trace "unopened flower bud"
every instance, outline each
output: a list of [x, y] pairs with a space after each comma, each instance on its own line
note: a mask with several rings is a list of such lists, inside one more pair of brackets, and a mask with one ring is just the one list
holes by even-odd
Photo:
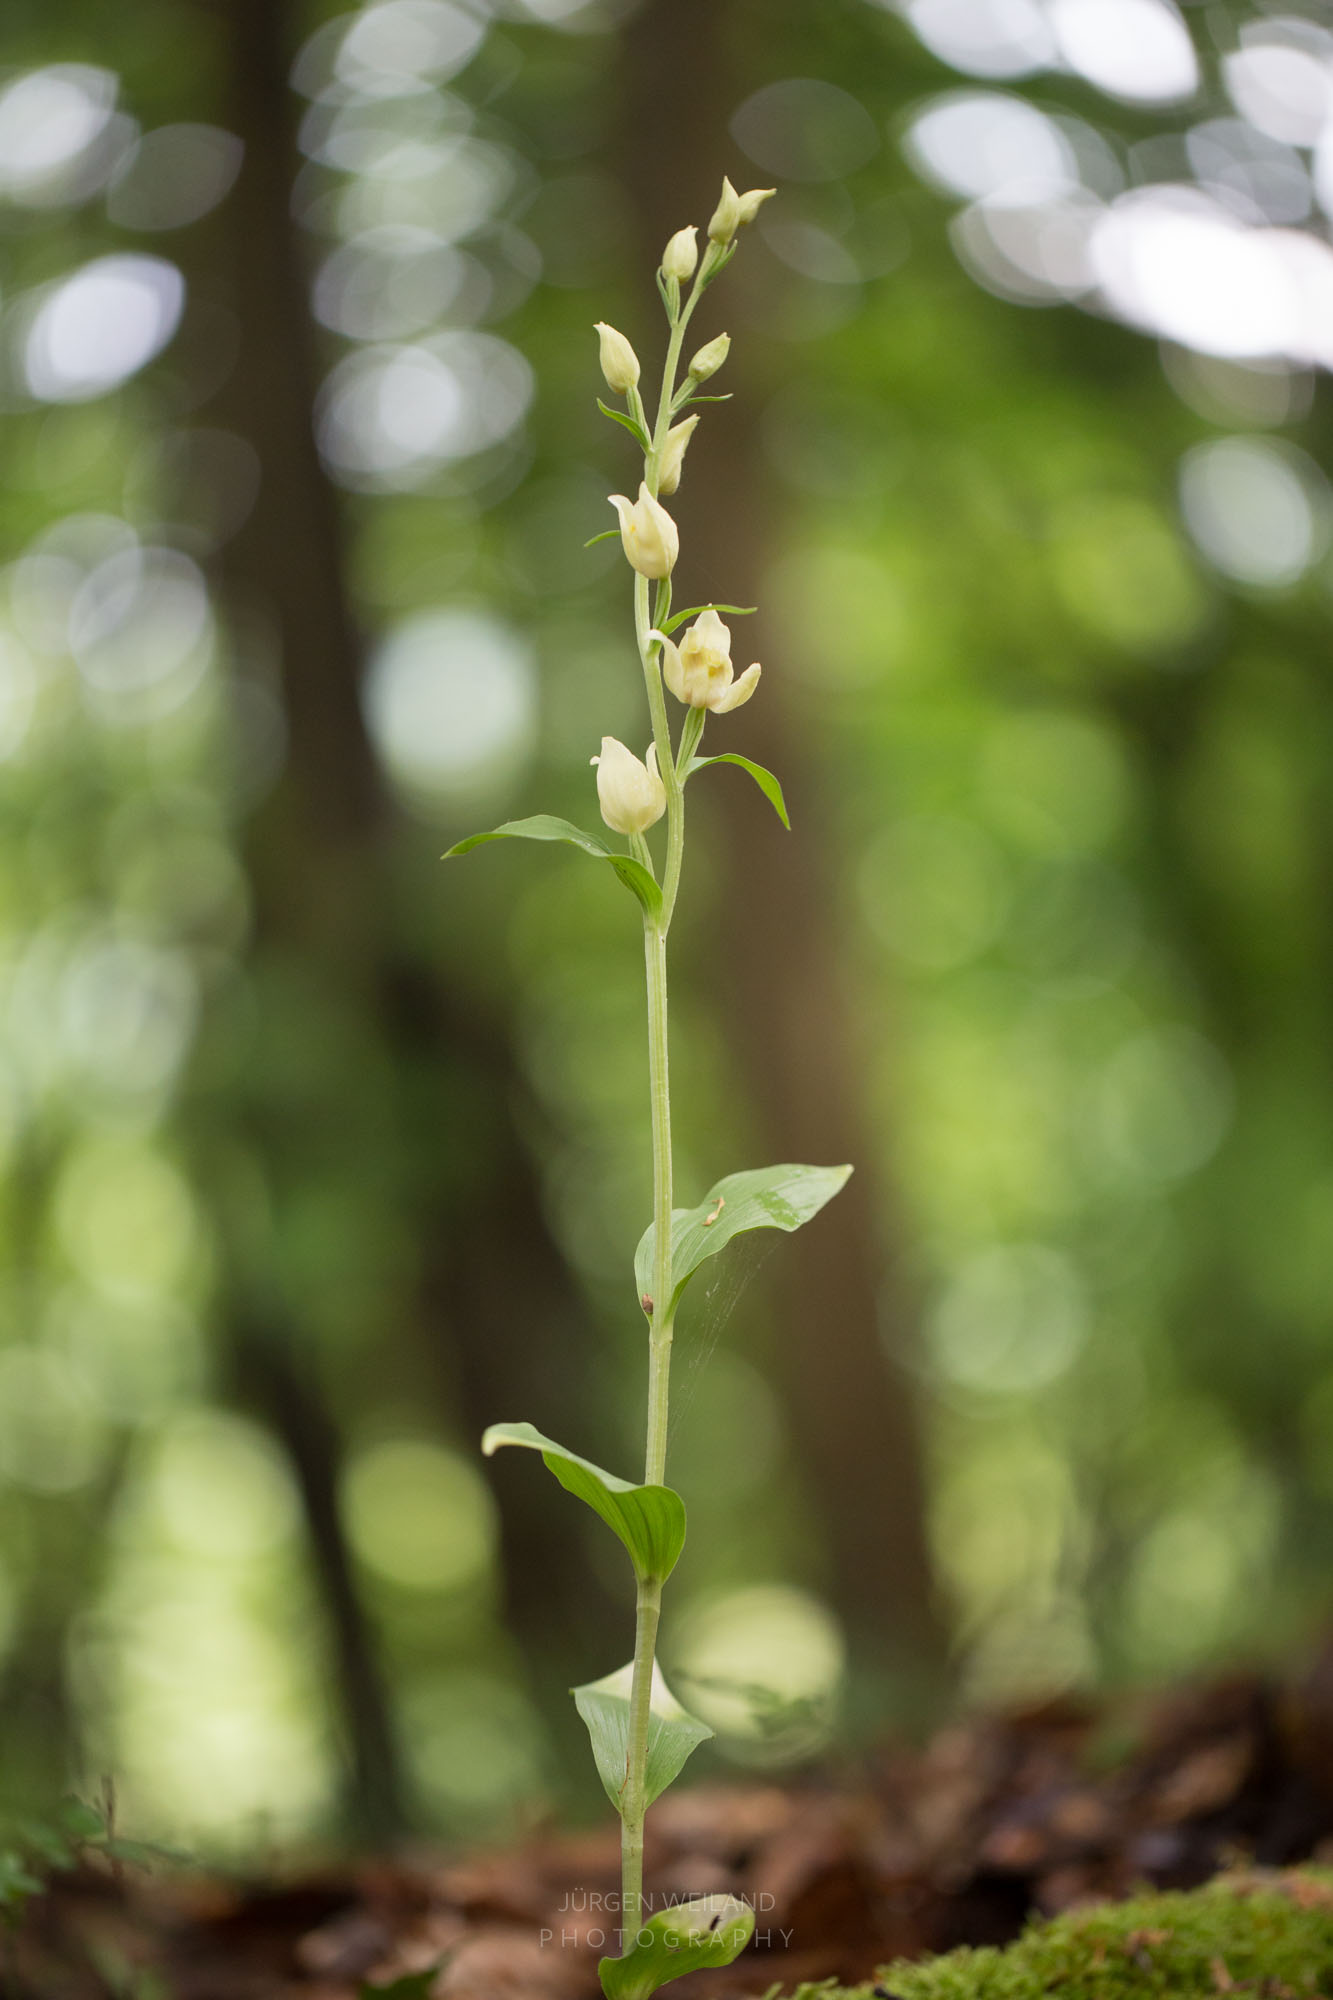
[[670, 495], [679, 487], [684, 454], [699, 419], [697, 412], [671, 428], [664, 441], [659, 470], [659, 493]]
[[730, 243], [740, 222], [739, 198], [728, 177], [724, 176], [720, 200], [708, 224], [708, 233], [711, 241], [721, 244]]
[[676, 525], [669, 514], [649, 492], [646, 484], [641, 482], [637, 502], [632, 502], [624, 495], [609, 495], [610, 502], [617, 510], [623, 549], [628, 561], [637, 572], [651, 579], [661, 580], [669, 576], [679, 554], [679, 537]]
[[720, 200], [708, 226], [708, 235], [713, 242], [724, 246], [731, 242], [738, 228], [753, 221], [759, 207], [776, 191], [756, 189], [739, 195], [728, 178], [724, 177]]
[[663, 276], [687, 282], [693, 275], [698, 261], [697, 230], [695, 226], [688, 226], [674, 233], [666, 245], [661, 264]]
[[730, 630], [712, 609], [703, 611], [686, 632], [679, 647], [660, 633], [663, 655], [663, 676], [670, 691], [686, 705], [724, 714], [740, 706], [751, 697], [762, 673], [759, 664], [752, 664], [738, 680], [734, 680], [730, 651]]
[[731, 342], [729, 335], [723, 332], [699, 349], [689, 363], [688, 374], [696, 382], [703, 382], [717, 372], [726, 360]]
[[612, 830], [626, 835], [643, 833], [660, 819], [666, 808], [665, 788], [658, 771], [655, 745], [648, 748], [646, 763], [640, 760], [621, 742], [611, 736], [603, 736], [600, 755], [590, 760], [597, 769], [597, 787], [602, 818]]
[[750, 190], [738, 196], [739, 225], [743, 226], [752, 222], [763, 203], [774, 195], [776, 190], [771, 188]]
[[616, 394], [624, 394], [637, 385], [640, 375], [640, 363], [631, 345], [626, 337], [608, 324], [599, 322], [594, 325], [600, 340], [600, 365], [607, 384]]

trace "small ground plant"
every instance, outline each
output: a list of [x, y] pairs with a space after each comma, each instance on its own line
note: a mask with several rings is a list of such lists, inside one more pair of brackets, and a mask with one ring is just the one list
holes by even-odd
[[[683, 873], [686, 786], [712, 765], [733, 764], [745, 770], [787, 825], [782, 789], [770, 772], [733, 750], [701, 755], [706, 720], [738, 710], [756, 692], [759, 664], [734, 676], [727, 616], [745, 615], [745, 607], [712, 603], [673, 611], [672, 582], [680, 550], [677, 527], [661, 498], [676, 492], [700, 405], [727, 399], [701, 392], [727, 359], [729, 337], [719, 333], [694, 352], [678, 384], [685, 335], [697, 305], [736, 252], [738, 234], [773, 190], [737, 193], [726, 179], [700, 256], [695, 226], [677, 230], [666, 246], [656, 280], [669, 327], [660, 395], [651, 422], [639, 390], [640, 363], [626, 337], [599, 323], [601, 373], [625, 409], [598, 406], [632, 435], [644, 458], [637, 497], [610, 495], [633, 580], [634, 631], [653, 737], [643, 759], [608, 735], [592, 760], [602, 819], [623, 847], [546, 814], [509, 823], [457, 843], [451, 856], [500, 837], [566, 843], [610, 867], [640, 905], [646, 966], [653, 1215], [634, 1256], [635, 1297], [647, 1328], [648, 1379], [645, 1467], [642, 1483], [616, 1477], [523, 1422], [496, 1423], [484, 1435], [487, 1455], [508, 1444], [536, 1450], [559, 1483], [594, 1510], [626, 1547], [637, 1583], [633, 1661], [572, 1693], [589, 1732], [600, 1777], [622, 1824], [621, 1955], [600, 1961], [602, 1987], [609, 2000], [641, 2000], [688, 1971], [731, 1963], [752, 1935], [755, 1914], [735, 1897], [703, 1896], [653, 1913], [643, 1897], [644, 1814], [711, 1730], [673, 1698], [654, 1661], [663, 1589], [681, 1553], [686, 1531], [685, 1502], [666, 1482], [668, 1396], [674, 1322], [683, 1292], [697, 1269], [743, 1232], [765, 1227], [791, 1232], [815, 1215], [846, 1181], [851, 1168], [784, 1165], [730, 1174], [692, 1208], [674, 1208], [668, 1049], [667, 941]], [[655, 857], [646, 836], [664, 820], [664, 851]], [[668, 692], [682, 711], [673, 742]]]

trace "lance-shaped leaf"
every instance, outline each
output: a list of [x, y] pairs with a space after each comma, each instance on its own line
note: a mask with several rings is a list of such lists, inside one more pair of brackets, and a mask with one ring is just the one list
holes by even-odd
[[749, 607], [717, 603], [712, 603], [705, 605], [691, 606], [673, 615], [661, 628], [668, 635], [675, 631], [680, 625], [708, 610], [733, 615], [752, 615], [758, 608], [753, 606]]
[[[571, 1689], [579, 1713], [588, 1730], [598, 1771], [612, 1806], [621, 1811], [628, 1763], [629, 1720], [633, 1662], [600, 1680]], [[654, 1662], [652, 1684], [645, 1779], [645, 1805], [651, 1805], [674, 1780], [695, 1748], [715, 1734], [711, 1728], [688, 1713], [669, 1690], [658, 1666]]]
[[504, 823], [494, 829], [469, 836], [454, 844], [442, 858], [447, 859], [462, 855], [489, 841], [514, 838], [569, 844], [599, 860], [608, 862], [652, 917], [659, 916], [662, 906], [661, 890], [650, 872], [634, 857], [609, 850], [601, 840], [564, 820], [550, 815], [537, 815], [520, 820]]
[[652, 449], [651, 441], [640, 424], [631, 416], [615, 410], [598, 397], [597, 406], [602, 413], [631, 432], [645, 454]]
[[761, 765], [737, 753], [721, 753], [706, 757], [693, 757], [682, 775], [683, 779], [708, 766], [722, 763], [736, 765], [747, 772], [773, 807], [785, 827], [790, 831], [790, 823], [781, 786], [776, 777]]
[[[734, 1236], [757, 1228], [775, 1228], [791, 1233], [818, 1213], [843, 1186], [852, 1172], [851, 1166], [823, 1167], [789, 1164], [732, 1174], [717, 1183], [697, 1208], [672, 1211], [672, 1294], [668, 1315], [674, 1315], [685, 1284], [702, 1263], [719, 1252]], [[641, 1299], [652, 1296], [654, 1284], [655, 1227], [651, 1224], [639, 1242], [635, 1258], [636, 1283]]]
[[684, 1504], [679, 1494], [665, 1485], [637, 1484], [620, 1479], [541, 1434], [528, 1422], [494, 1424], [487, 1428], [482, 1440], [482, 1454], [489, 1456], [503, 1446], [516, 1446], [539, 1451], [547, 1468], [563, 1487], [593, 1509], [622, 1541], [633, 1561], [638, 1577], [665, 1581], [678, 1559], [685, 1539], [686, 1523]]
[[605, 2000], [648, 2000], [661, 1986], [696, 1970], [729, 1966], [750, 1942], [755, 1928], [755, 1911], [746, 1902], [723, 1893], [685, 1900], [648, 1918], [637, 1932], [632, 1947], [620, 1958], [603, 1958], [598, 1965]]

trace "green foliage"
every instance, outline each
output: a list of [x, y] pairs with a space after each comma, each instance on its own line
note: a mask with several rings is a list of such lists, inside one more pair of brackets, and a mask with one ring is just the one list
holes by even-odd
[[431, 1966], [420, 1971], [403, 1975], [384, 1985], [362, 1982], [359, 1991], [359, 2000], [431, 2000], [438, 1976], [447, 1960], [441, 1959]]
[[[1043, 2000], [1057, 1992], [1063, 2000], [1146, 2000], [1149, 1995], [1170, 1995], [1175, 2000], [1213, 2000], [1235, 1990], [1305, 2000], [1333, 1992], [1333, 1871], [1309, 1869], [1280, 1874], [1256, 1871], [1224, 1877], [1197, 1891], [1142, 1895], [1125, 1902], [1076, 1910], [1049, 1922], [1035, 1922], [1008, 1948], [963, 1949], [928, 1961], [897, 1961], [882, 1972], [875, 1988], [900, 2000]], [[794, 2000], [823, 1989], [801, 1987]], [[868, 1999], [871, 1987], [854, 1990]]]
[[598, 1965], [605, 2000], [647, 2000], [660, 1986], [691, 1972], [730, 1965], [750, 1941], [755, 1925], [754, 1909], [733, 1896], [716, 1895], [694, 1899], [653, 1915], [640, 1929], [632, 1949], [619, 1958], [603, 1958]]
[[444, 859], [458, 857], [489, 841], [512, 838], [568, 844], [597, 859], [609, 862], [618, 876], [634, 894], [650, 916], [658, 916], [662, 906], [661, 892], [649, 871], [633, 857], [609, 850], [599, 838], [551, 815], [542, 814], [503, 824], [493, 829], [464, 838], [447, 850]]
[[620, 1479], [541, 1434], [530, 1423], [499, 1423], [487, 1427], [481, 1449], [488, 1457], [504, 1445], [539, 1450], [548, 1469], [563, 1487], [590, 1506], [624, 1543], [640, 1580], [662, 1582], [672, 1571], [683, 1547], [686, 1531], [685, 1504], [674, 1490], [663, 1485], [638, 1484]]
[[[600, 1680], [571, 1690], [579, 1713], [587, 1726], [599, 1775], [611, 1804], [619, 1810], [622, 1803], [628, 1757], [630, 1698], [633, 1662]], [[649, 1806], [674, 1780], [695, 1748], [715, 1734], [710, 1727], [687, 1712], [671, 1695], [659, 1673], [655, 1674], [649, 1722], [644, 1793]]]
[[[608, 406], [602, 399], [597, 398], [597, 407], [603, 414], [628, 430], [645, 453], [651, 449], [651, 443], [642, 426], [633, 418]], [[619, 533], [614, 528], [610, 533]]]
[[698, 771], [711, 765], [730, 764], [744, 769], [752, 778], [772, 806], [785, 827], [790, 831], [790, 821], [780, 783], [774, 775], [756, 762], [736, 753], [720, 753], [712, 756], [692, 758], [682, 774], [682, 782]]
[[0, 1824], [0, 1917], [7, 1921], [17, 1921], [32, 1896], [42, 1893], [51, 1874], [70, 1871], [82, 1865], [90, 1855], [98, 1855], [113, 1863], [144, 1867], [156, 1861], [183, 1859], [166, 1848], [117, 1836], [109, 1810], [105, 1813], [74, 1796], [64, 1799], [51, 1816], [17, 1816]]
[[[852, 1171], [851, 1166], [821, 1167], [787, 1164], [732, 1174], [716, 1184], [698, 1207], [673, 1211], [672, 1248], [672, 1295], [668, 1313], [674, 1314], [686, 1284], [695, 1271], [737, 1235], [758, 1228], [776, 1228], [790, 1234], [813, 1218], [845, 1184]], [[652, 1295], [655, 1231], [651, 1224], [639, 1243], [635, 1258], [635, 1275], [641, 1298]]]

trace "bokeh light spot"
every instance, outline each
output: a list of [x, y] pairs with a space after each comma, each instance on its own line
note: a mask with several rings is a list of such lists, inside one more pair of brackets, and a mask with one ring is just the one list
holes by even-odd
[[524, 419], [533, 395], [532, 369], [514, 347], [493, 335], [453, 330], [413, 346], [375, 346], [347, 356], [332, 372], [322, 393], [318, 421], [319, 445], [332, 468], [349, 483], [384, 489], [408, 489], [425, 483], [441, 465], [477, 454], [503, 441]]
[[1002, 196], [1008, 199], [1038, 200], [1068, 191], [1078, 180], [1076, 157], [1067, 137], [1054, 120], [1019, 98], [1002, 92], [951, 92], [933, 100], [909, 125], [904, 143], [909, 161], [922, 176], [944, 191], [972, 198]]
[[68, 1492], [86, 1484], [99, 1469], [108, 1440], [105, 1425], [79, 1369], [59, 1353], [25, 1345], [0, 1351], [0, 1477], [42, 1494]]
[[364, 704], [370, 730], [385, 767], [409, 800], [426, 809], [484, 796], [510, 782], [530, 752], [535, 736], [536, 674], [531, 646], [514, 628], [481, 611], [450, 609], [418, 614], [392, 629], [374, 653], [365, 681]]
[[490, 1494], [472, 1466], [455, 1453], [423, 1440], [397, 1439], [365, 1447], [352, 1458], [343, 1480], [342, 1503], [350, 1537], [362, 1561], [380, 1576], [409, 1590], [438, 1592], [456, 1588], [483, 1576], [492, 1558], [495, 1529]]
[[1333, 106], [1333, 37], [1326, 28], [1302, 17], [1283, 17], [1246, 23], [1240, 27], [1239, 47], [1223, 58], [1222, 70], [1226, 86], [1238, 110], [1258, 131], [1292, 146], [1314, 146], [1322, 137]]
[[160, 258], [137, 254], [113, 254], [97, 258], [47, 290], [38, 303], [27, 332], [23, 360], [27, 385], [34, 398], [53, 402], [80, 401], [103, 395], [136, 374], [169, 343], [180, 321], [185, 299], [184, 279], [174, 265]]
[[118, 93], [118, 80], [110, 71], [81, 64], [56, 64], [20, 75], [0, 90], [0, 193], [14, 200], [40, 200], [49, 189], [59, 193], [65, 173], [83, 156], [105, 130], [111, 118]]
[[[1055, 54], [1055, 44], [1045, 12], [1036, 0], [906, 0], [904, 12], [917, 35], [930, 51], [959, 70], [982, 77], [1005, 78], [1023, 76], [1050, 64]], [[881, 5], [895, 4], [895, 0], [879, 0]]]
[[108, 217], [119, 226], [148, 232], [165, 231], [186, 226], [212, 211], [227, 195], [240, 173], [243, 154], [242, 140], [224, 129], [203, 123], [180, 123], [161, 127], [145, 134], [119, 164], [107, 194]]
[[342, 84], [369, 97], [395, 96], [448, 80], [464, 67], [482, 44], [488, 24], [483, 14], [445, 0], [379, 0], [352, 17], [335, 59], [335, 74]]
[[765, 86], [744, 101], [731, 119], [731, 135], [751, 160], [768, 173], [802, 183], [841, 180], [865, 164], [879, 151], [880, 137], [873, 120], [857, 98], [830, 83], [810, 78], [791, 78]]
[[978, 1392], [1003, 1395], [1023, 1394], [1044, 1388], [1067, 1372], [1088, 1336], [1088, 1312], [1083, 1285], [1073, 1262], [1062, 1253], [1036, 1243], [1000, 1246], [975, 1254], [951, 1277], [928, 1320], [931, 1355], [944, 1378]]
[[1199, 83], [1198, 64], [1190, 34], [1177, 9], [1166, 0], [1051, 0], [1050, 20], [1061, 53], [1072, 69], [1105, 93], [1131, 103], [1170, 103], [1192, 95]]
[[809, 1592], [786, 1584], [753, 1584], [709, 1598], [686, 1609], [677, 1626], [673, 1675], [688, 1706], [709, 1722], [731, 1747], [758, 1761], [780, 1762], [812, 1752], [826, 1737], [844, 1668], [846, 1650], [838, 1624], [824, 1604]]
[[1180, 482], [1182, 513], [1195, 542], [1216, 568], [1238, 582], [1279, 588], [1297, 582], [1327, 545], [1329, 514], [1328, 485], [1318, 467], [1304, 454], [1264, 439], [1223, 438], [1194, 447], [1181, 463]]
[[1234, 1091], [1228, 1068], [1213, 1044], [1186, 1028], [1151, 1028], [1125, 1042], [1107, 1062], [1091, 1093], [1092, 1133], [1114, 1175], [1132, 1182], [1167, 1184], [1187, 1177], [1206, 1163], [1217, 1150], [1231, 1122]]

